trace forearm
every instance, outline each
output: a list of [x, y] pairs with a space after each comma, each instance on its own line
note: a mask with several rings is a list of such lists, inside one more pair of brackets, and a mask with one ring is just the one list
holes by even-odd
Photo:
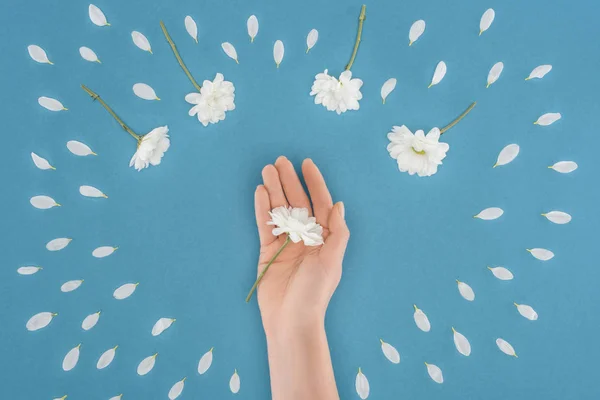
[[339, 399], [326, 335], [323, 323], [319, 322], [302, 327], [280, 326], [273, 332], [267, 333], [268, 356], [270, 371], [272, 396], [272, 400], [335, 400]]

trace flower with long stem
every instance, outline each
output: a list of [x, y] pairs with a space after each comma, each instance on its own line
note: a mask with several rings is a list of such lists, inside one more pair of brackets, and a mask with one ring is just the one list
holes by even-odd
[[167, 126], [157, 127], [147, 134], [141, 135], [134, 132], [112, 109], [99, 95], [86, 86], [82, 84], [81, 87], [94, 101], [98, 101], [106, 110], [119, 124], [124, 130], [136, 140], [137, 144], [137, 148], [130, 162], [130, 166], [135, 167], [138, 171], [151, 165], [159, 165], [164, 154], [168, 150], [170, 143]]
[[311, 89], [310, 95], [315, 96], [314, 100], [315, 104], [321, 104], [330, 111], [335, 111], [338, 115], [349, 110], [359, 110], [359, 102], [362, 98], [362, 93], [359, 91], [363, 84], [363, 80], [356, 78], [353, 79], [351, 69], [355, 61], [362, 37], [362, 33], [364, 22], [366, 18], [366, 5], [363, 5], [359, 17], [359, 22], [357, 34], [351, 58], [339, 78], [329, 75], [327, 69], [322, 73], [317, 74]]

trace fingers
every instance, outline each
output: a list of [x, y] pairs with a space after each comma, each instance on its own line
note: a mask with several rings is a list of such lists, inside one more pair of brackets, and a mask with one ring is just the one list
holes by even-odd
[[332, 209], [329, 219], [329, 234], [321, 251], [322, 256], [326, 257], [332, 261], [337, 261], [341, 264], [345, 253], [350, 234], [350, 233], [345, 221], [345, 210], [343, 202], [338, 202]]
[[306, 208], [309, 210], [309, 214], [312, 215], [312, 211], [309, 198], [306, 194], [292, 163], [284, 156], [280, 156], [275, 163], [275, 167], [278, 171], [283, 190], [288, 201], [291, 206], [294, 207]]
[[261, 246], [267, 245], [273, 242], [276, 238], [271, 232], [272, 228], [266, 224], [270, 219], [269, 214], [268, 214], [271, 209], [269, 195], [269, 193], [263, 185], [259, 185], [256, 189], [255, 194], [255, 209], [256, 221], [258, 229], [260, 242]]
[[303, 162], [302, 167], [303, 175], [309, 191], [313, 207], [314, 214], [318, 223], [319, 223], [326, 228], [328, 227], [328, 221], [333, 205], [333, 201], [321, 172], [319, 170], [312, 160], [307, 159]]
[[288, 204], [284, 194], [279, 175], [277, 169], [272, 165], [268, 165], [262, 170], [262, 174], [264, 185], [269, 195], [270, 204], [271, 208], [274, 208], [282, 206], [287, 206]]

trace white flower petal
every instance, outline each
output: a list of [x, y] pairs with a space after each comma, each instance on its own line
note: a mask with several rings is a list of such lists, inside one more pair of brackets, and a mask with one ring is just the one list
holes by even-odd
[[60, 111], [68, 110], [69, 109], [65, 108], [61, 102], [53, 98], [51, 98], [44, 96], [42, 96], [38, 98], [38, 103], [43, 107], [51, 111], [57, 112]]
[[284, 45], [282, 41], [281, 40], [277, 40], [274, 45], [273, 54], [275, 62], [278, 68], [283, 59], [284, 55]]
[[89, 315], [83, 320], [82, 325], [82, 329], [83, 329], [87, 331], [93, 328], [97, 323], [99, 319], [101, 312], [102, 311], [97, 312]]
[[28, 48], [28, 52], [31, 58], [35, 61], [39, 63], [53, 64], [48, 58], [48, 57], [44, 49], [37, 45], [29, 45]]
[[226, 55], [236, 61], [236, 63], [239, 63], [238, 56], [235, 48], [232, 44], [228, 42], [225, 42], [221, 44], [221, 46]]
[[152, 54], [152, 51], [150, 43], [146, 36], [140, 32], [136, 31], [132, 31], [131, 35], [132, 37], [133, 43], [139, 48]]
[[127, 298], [133, 294], [139, 284], [140, 283], [128, 283], [121, 286], [114, 291], [113, 296], [114, 298], [118, 300], [122, 300]]
[[503, 339], [499, 337], [496, 341], [496, 343], [499, 349], [504, 353], [511, 356], [517, 357], [516, 353], [512, 345]]
[[69, 371], [73, 369], [77, 364], [79, 359], [80, 354], [80, 350], [81, 344], [79, 344], [68, 352], [63, 359], [62, 368], [65, 371]]
[[501, 280], [512, 280], [514, 277], [511, 271], [503, 267], [488, 267], [488, 269], [492, 272], [495, 277]]
[[58, 313], [45, 312], [41, 312], [31, 317], [26, 324], [27, 330], [32, 331], [36, 331], [43, 328], [47, 326]]
[[114, 253], [118, 248], [119, 247], [106, 246], [102, 246], [95, 249], [94, 249], [92, 253], [93, 257], [100, 258], [106, 257]]
[[89, 8], [89, 17], [90, 19], [95, 25], [100, 26], [110, 26], [103, 12], [96, 6], [90, 3]]
[[35, 196], [30, 199], [30, 203], [36, 208], [41, 209], [48, 209], [52, 208], [56, 206], [60, 206], [60, 204], [56, 203], [55, 200], [48, 196], [41, 195], [39, 196]]
[[560, 173], [569, 173], [575, 171], [578, 167], [577, 163], [576, 163], [572, 161], [560, 161], [551, 166], [548, 167]]
[[100, 197], [104, 198], [108, 198], [108, 196], [98, 189], [92, 186], [85, 185], [81, 185], [83, 186], [80, 186], [79, 191], [81, 195], [87, 197], [100, 198]]
[[229, 383], [230, 391], [235, 394], [239, 393], [241, 383], [240, 378], [237, 372], [237, 370], [234, 370], [234, 372], [230, 379]]
[[489, 28], [494, 20], [495, 16], [495, 12], [494, 10], [490, 8], [490, 9], [486, 10], [482, 16], [480, 22], [480, 31], [479, 35], [480, 35]]
[[552, 70], [552, 65], [540, 65], [532, 70], [528, 77], [524, 80], [529, 80], [535, 78], [541, 79], [542, 78], [548, 73]]
[[46, 170], [50, 169], [55, 170], [56, 168], [51, 165], [46, 159], [39, 156], [35, 153], [31, 151], [31, 156], [34, 163], [36, 167], [42, 170]]
[[367, 399], [369, 395], [370, 389], [369, 383], [367, 378], [362, 372], [361, 368], [359, 368], [356, 377], [355, 381], [355, 385], [356, 391], [360, 398], [363, 400]]
[[419, 38], [424, 32], [426, 25], [425, 21], [423, 20], [416, 20], [412, 25], [409, 31], [409, 46], [411, 46], [414, 42], [418, 40]]
[[212, 348], [202, 356], [198, 364], [198, 373], [201, 375], [205, 373], [210, 367], [212, 363], [213, 359], [213, 348]]
[[416, 324], [418, 328], [425, 332], [429, 332], [431, 328], [431, 325], [426, 314], [420, 309], [415, 305], [414, 304], [414, 309], [415, 309], [413, 317]]
[[69, 245], [69, 243], [73, 240], [70, 238], [57, 238], [50, 241], [46, 244], [46, 249], [50, 251], [58, 251], [63, 249]]
[[459, 292], [463, 298], [469, 301], [473, 301], [475, 298], [475, 294], [473, 290], [469, 285], [464, 282], [463, 282], [456, 280]]
[[17, 272], [21, 275], [32, 275], [36, 273], [40, 270], [42, 269], [42, 267], [32, 266], [25, 266], [17, 269]]
[[137, 374], [142, 376], [147, 374], [148, 373], [154, 368], [156, 360], [158, 353], [155, 353], [154, 355], [144, 358], [139, 364], [137, 368]]
[[433, 381], [439, 384], [443, 383], [443, 375], [441, 369], [437, 366], [433, 364], [431, 364], [425, 363], [427, 370], [427, 371], [429, 375]]
[[570, 222], [572, 218], [570, 214], [560, 211], [551, 211], [549, 212], [541, 215], [545, 217], [550, 221], [556, 224], [566, 224]]
[[547, 261], [553, 258], [555, 254], [551, 251], [546, 249], [540, 248], [535, 248], [533, 249], [527, 249], [527, 251], [531, 253], [533, 257], [534, 257], [539, 260], [543, 261]]
[[429, 88], [433, 86], [438, 84], [444, 77], [447, 71], [447, 67], [444, 61], [440, 61], [437, 65], [433, 75], [432, 80], [429, 86]]
[[186, 16], [184, 21], [186, 30], [191, 37], [198, 43], [198, 37], [197, 39], [198, 32], [196, 23], [192, 17], [190, 16]]
[[136, 96], [145, 100], [160, 100], [160, 99], [156, 94], [156, 93], [152, 87], [144, 83], [137, 83], [133, 85], [133, 91]]
[[520, 148], [518, 144], [509, 144], [501, 150], [498, 156], [496, 164], [492, 167], [495, 167], [505, 165], [513, 161], [517, 156], [519, 154]]
[[186, 378], [183, 378], [183, 379], [175, 383], [171, 388], [168, 393], [168, 396], [169, 400], [174, 400], [178, 398], [181, 394], [184, 388]]
[[259, 23], [257, 18], [255, 15], [251, 15], [248, 19], [247, 22], [247, 26], [248, 34], [251, 38], [251, 42], [253, 42], [258, 33], [259, 29]]
[[114, 348], [109, 349], [102, 354], [99, 359], [96, 365], [97, 369], [103, 369], [109, 366], [112, 362], [113, 361], [116, 354], [116, 350], [119, 346], [115, 346]]
[[504, 65], [502, 62], [497, 62], [491, 69], [489, 72], [487, 80], [487, 86], [485, 87], [488, 87], [497, 81], [503, 71]]
[[87, 61], [100, 63], [100, 61], [97, 56], [95, 52], [91, 49], [87, 47], [84, 46], [79, 48], [79, 52], [82, 58]]
[[164, 332], [167, 329], [172, 325], [172, 323], [176, 321], [176, 319], [172, 318], [160, 318], [154, 325], [151, 332], [153, 336], [157, 336]]
[[471, 353], [471, 346], [467, 338], [459, 332], [452, 328], [453, 334], [453, 338], [455, 346], [458, 352], [465, 356], [469, 356]]
[[494, 220], [498, 218], [503, 215], [504, 211], [500, 208], [496, 207], [491, 207], [483, 210], [478, 214], [474, 216], [474, 218], [478, 218], [484, 220]]
[[71, 140], [67, 142], [67, 147], [70, 152], [75, 155], [80, 156], [97, 155], [96, 153], [92, 151], [90, 147], [85, 144], [78, 141], [72, 140]]
[[310, 49], [314, 47], [318, 40], [319, 34], [317, 30], [313, 29], [308, 33], [306, 41], [307, 47], [306, 53], [308, 53]]
[[120, 394], [116, 396], [110, 398], [109, 400], [121, 400], [123, 395], [124, 394]]
[[395, 89], [397, 83], [397, 79], [395, 78], [391, 78], [387, 80], [386, 80], [383, 85], [381, 89], [381, 95], [383, 103], [384, 105], [388, 95]]
[[538, 118], [538, 120], [534, 122], [534, 124], [542, 126], [548, 126], [561, 119], [562, 117], [560, 113], [546, 113]]
[[527, 305], [520, 304], [514, 303], [514, 304], [517, 308], [518, 312], [524, 317], [532, 321], [534, 321], [538, 319], [538, 315], [537, 313], [531, 306]]
[[391, 362], [395, 364], [401, 363], [400, 362], [400, 355], [395, 347], [390, 344], [385, 342], [381, 339], [380, 338], [381, 348], [383, 353], [386, 358]]
[[61, 292], [68, 293], [66, 292], [71, 292], [75, 290], [80, 287], [84, 280], [70, 280], [72, 281], [65, 282], [61, 287]]

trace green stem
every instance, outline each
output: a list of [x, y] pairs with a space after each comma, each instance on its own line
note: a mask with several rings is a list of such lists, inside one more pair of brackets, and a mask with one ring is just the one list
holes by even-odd
[[476, 103], [477, 102], [473, 102], [469, 107], [454, 120], [449, 124], [440, 130], [440, 134], [442, 134], [453, 127], [459, 122], [475, 107]]
[[100, 97], [100, 96], [86, 86], [82, 84], [81, 86], [83, 90], [87, 92], [93, 99], [98, 101], [111, 115], [119, 124], [124, 130], [137, 140], [138, 144], [142, 140], [142, 136], [137, 134], [124, 123], [121, 119]]
[[366, 5], [363, 5], [359, 16], [359, 25], [356, 40], [351, 58], [346, 67], [345, 70], [350, 70], [355, 60], [357, 53], [361, 40], [362, 32], [364, 21], [366, 18]]
[[187, 68], [180, 55], [177, 49], [175, 44], [171, 38], [169, 34], [163, 21], [160, 21], [160, 25], [163, 32], [172, 49], [173, 52], [179, 64], [189, 79], [196, 89], [200, 92], [201, 87], [195, 80]]
[[285, 248], [290, 242], [291, 241], [289, 235], [288, 235], [284, 243], [283, 244], [276, 253], [270, 260], [266, 266], [262, 271], [255, 282], [251, 289], [246, 298], [246, 302], [249, 302], [254, 292], [264, 276], [271, 265], [282, 252]]

